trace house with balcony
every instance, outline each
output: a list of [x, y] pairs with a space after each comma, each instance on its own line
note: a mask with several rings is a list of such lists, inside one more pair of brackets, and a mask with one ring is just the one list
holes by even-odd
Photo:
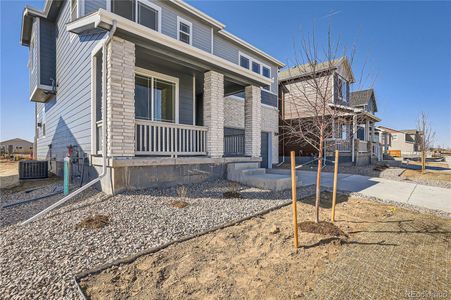
[[199, 182], [203, 180], [225, 176], [227, 164], [231, 162], [258, 162], [266, 169], [278, 161], [278, 70], [284, 64], [266, 53], [225, 30], [225, 25], [181, 0], [98, 0], [94, 1], [76, 0], [59, 1], [47, 0], [42, 10], [26, 7], [22, 17], [21, 43], [29, 48], [30, 98], [36, 109], [36, 152], [38, 158], [56, 162], [52, 171], [61, 176], [64, 158], [75, 149], [78, 157], [89, 162], [91, 178], [100, 172], [106, 159], [106, 175], [101, 182], [102, 190], [111, 194], [131, 189]]
[[[351, 86], [354, 81], [354, 77], [350, 63], [345, 56], [334, 60], [318, 63], [314, 62], [296, 66], [279, 72], [279, 96], [280, 118], [279, 153], [285, 157], [289, 156], [290, 151], [295, 151], [296, 155], [302, 157], [309, 157], [318, 155], [318, 150], [302, 141], [291, 139], [283, 128], [302, 120], [307, 120], [313, 117], [320, 117], [324, 115], [331, 118], [331, 127], [326, 133], [324, 145], [324, 153], [326, 160], [332, 160], [335, 150], [340, 150], [340, 162], [351, 163], [359, 165], [369, 164], [374, 160], [381, 159], [382, 155], [376, 146], [376, 137], [374, 132], [375, 124], [381, 120], [374, 115], [377, 111], [376, 99], [373, 90], [351, 92]], [[323, 102], [327, 102], [327, 108], [322, 108]], [[313, 125], [312, 130], [316, 130]]]

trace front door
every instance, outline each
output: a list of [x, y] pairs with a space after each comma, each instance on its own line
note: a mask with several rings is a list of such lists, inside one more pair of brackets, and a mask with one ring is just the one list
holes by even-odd
[[271, 159], [271, 147], [270, 149], [271, 142], [271, 138], [270, 133], [266, 132], [262, 132], [261, 135], [261, 155], [262, 159], [261, 166], [263, 168], [271, 168], [272, 164]]

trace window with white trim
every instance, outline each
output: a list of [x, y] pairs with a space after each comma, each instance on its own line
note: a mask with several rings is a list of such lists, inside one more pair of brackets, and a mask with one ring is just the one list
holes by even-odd
[[243, 68], [249, 69], [250, 67], [250, 58], [241, 54], [240, 54], [239, 58], [240, 62], [240, 66], [245, 67]]
[[161, 8], [157, 6], [149, 1], [145, 0], [136, 0], [136, 22], [147, 27], [156, 31], [161, 31], [160, 24], [161, 12]]
[[178, 40], [186, 43], [192, 45], [192, 23], [180, 17], [177, 17], [177, 38]]
[[271, 69], [268, 67], [263, 65], [262, 68], [262, 75], [268, 78], [271, 78]]
[[261, 74], [261, 67], [260, 63], [256, 62], [257, 61], [252, 61], [252, 71], [258, 74]]
[[143, 74], [135, 74], [135, 117], [138, 119], [143, 119], [166, 122], [176, 123], [177, 83], [176, 81], [171, 81], [166, 78], [160, 78], [156, 76], [146, 76]]

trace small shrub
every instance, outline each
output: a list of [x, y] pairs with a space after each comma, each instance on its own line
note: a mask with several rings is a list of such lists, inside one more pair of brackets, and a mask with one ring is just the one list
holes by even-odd
[[171, 202], [171, 205], [174, 207], [179, 208], [181, 208], [179, 209], [184, 208], [188, 206], [188, 203], [184, 201], [178, 200], [176, 201]]
[[231, 182], [229, 186], [229, 191], [227, 191], [223, 193], [223, 197], [229, 199], [238, 198], [242, 198], [242, 197], [239, 191], [241, 187], [238, 183], [234, 182]]

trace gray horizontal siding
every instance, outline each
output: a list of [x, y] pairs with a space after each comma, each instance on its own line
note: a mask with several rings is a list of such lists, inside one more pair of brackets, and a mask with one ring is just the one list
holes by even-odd
[[40, 19], [40, 39], [39, 43], [40, 47], [40, 84], [51, 86], [52, 84], [52, 80], [56, 80], [56, 58], [55, 27], [54, 23], [48, 21], [44, 19]]
[[44, 104], [38, 104], [38, 113], [45, 105], [46, 115], [46, 136], [38, 139], [37, 147], [38, 157], [42, 159], [49, 158], [49, 149], [48, 144], [52, 144], [52, 157], [62, 161], [67, 152], [67, 146], [72, 145], [76, 145], [81, 153], [90, 153], [91, 147], [90, 143], [91, 133], [91, 61], [90, 54], [92, 49], [99, 41], [102, 37], [104, 33], [81, 36], [73, 36], [65, 30], [66, 23], [69, 21], [69, 2], [65, 0], [59, 16], [56, 22], [56, 27], [59, 34], [56, 38], [56, 75], [58, 87], [56, 98]]

